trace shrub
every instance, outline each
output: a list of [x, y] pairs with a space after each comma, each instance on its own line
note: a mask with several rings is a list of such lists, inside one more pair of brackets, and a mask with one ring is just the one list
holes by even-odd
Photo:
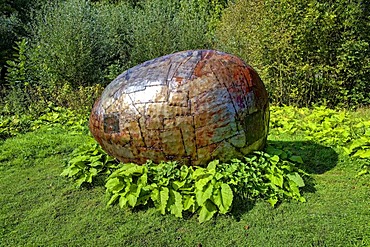
[[326, 104], [330, 106], [355, 106], [368, 105], [370, 101], [369, 95], [370, 89], [368, 82], [370, 78], [370, 51], [369, 18], [370, 8], [361, 1], [353, 1], [349, 3], [345, 1], [304, 1], [300, 0], [290, 1], [249, 1], [239, 0], [229, 6], [225, 11], [221, 22], [216, 33], [219, 42], [217, 47], [240, 56], [257, 69], [269, 90], [271, 99], [278, 104], [291, 104], [299, 106], [309, 106], [313, 104]]

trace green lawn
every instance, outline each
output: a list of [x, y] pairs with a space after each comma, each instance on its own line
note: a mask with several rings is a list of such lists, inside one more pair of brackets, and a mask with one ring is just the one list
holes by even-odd
[[275, 208], [262, 201], [236, 204], [231, 212], [225, 216], [219, 216], [203, 224], [198, 223], [197, 216], [188, 215], [183, 219], [178, 219], [171, 215], [162, 216], [152, 208], [141, 208], [137, 210], [122, 210], [117, 206], [106, 208], [107, 197], [103, 187], [76, 189], [71, 181], [59, 176], [63, 169], [72, 150], [87, 140], [87, 136], [83, 134], [72, 134], [65, 130], [55, 128], [50, 130], [40, 130], [0, 141], [0, 246], [7, 246], [370, 246], [370, 184], [369, 176], [355, 177], [362, 163], [343, 154], [338, 150], [315, 143], [306, 141], [298, 135], [271, 134], [268, 142], [292, 150], [296, 155], [301, 155], [305, 163], [301, 168], [313, 176], [313, 184], [307, 187], [303, 195], [307, 198], [307, 203], [283, 202]]

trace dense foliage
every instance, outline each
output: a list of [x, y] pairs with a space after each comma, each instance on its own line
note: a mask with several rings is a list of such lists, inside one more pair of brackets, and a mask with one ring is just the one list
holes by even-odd
[[225, 10], [217, 32], [217, 48], [239, 55], [258, 70], [263, 80], [267, 85], [273, 102], [280, 104], [285, 104], [301, 106], [309, 106], [316, 103], [332, 106], [350, 106], [369, 105], [370, 101], [370, 39], [370, 4], [366, 1], [307, 1], [297, 0], [289, 1], [281, 0], [277, 1], [273, 0], [255, 1], [239, 0], [234, 2]]
[[143, 165], [139, 165], [131, 163], [123, 164], [118, 164], [99, 147], [93, 140], [90, 144], [86, 144], [74, 151], [68, 166], [61, 175], [73, 178], [77, 186], [98, 184], [106, 180], [105, 186], [111, 198], [106, 204], [110, 205], [117, 202], [121, 208], [133, 208], [143, 205], [153, 205], [162, 214], [170, 213], [182, 219], [184, 212], [199, 213], [199, 222], [209, 221], [216, 213], [224, 214], [230, 211], [235, 198], [245, 204], [262, 197], [273, 206], [283, 199], [294, 199], [305, 203], [305, 198], [301, 195], [300, 188], [305, 186], [302, 176], [308, 175], [293, 164], [303, 162], [301, 157], [293, 155], [289, 152], [271, 147], [267, 148], [268, 153], [257, 152], [243, 160], [234, 159], [227, 163], [221, 163], [217, 160], [211, 162], [205, 167], [190, 167], [181, 165], [175, 162], [163, 162], [157, 165], [150, 161]]
[[[6, 90], [3, 94], [5, 99], [5, 108], [12, 113], [18, 113], [31, 112], [35, 115], [50, 103], [59, 106], [71, 107], [75, 109], [83, 107], [90, 108], [97, 95], [91, 92], [99, 92], [101, 88], [116, 77], [126, 69], [144, 61], [180, 50], [203, 48], [211, 48], [211, 34], [225, 1], [215, 1], [211, 4], [204, 0], [195, 0], [169, 1], [161, 0], [133, 2], [121, 1], [114, 3], [101, 2], [95, 3], [77, 0], [69, 0], [45, 3], [40, 10], [36, 12], [35, 17], [30, 24], [30, 34], [22, 40], [14, 44], [16, 51], [12, 60], [8, 62], [8, 68], [6, 78]], [[79, 104], [75, 104], [76, 98], [73, 94], [80, 96]]]
[[[240, 199], [245, 203], [261, 198], [273, 205], [284, 199], [294, 199], [300, 201], [305, 201], [300, 189], [306, 185], [303, 179], [307, 175], [303, 170], [296, 168], [304, 163], [302, 157], [295, 155], [290, 151], [271, 145], [263, 152], [256, 152], [242, 160], [235, 159], [226, 163], [221, 163], [215, 159], [205, 167], [191, 167], [181, 166], [175, 162], [163, 162], [159, 164], [154, 164], [150, 161], [141, 166], [134, 164], [118, 164], [103, 151], [93, 140], [91, 143], [82, 146], [74, 152], [67, 168], [63, 171], [62, 175], [73, 178], [78, 187], [88, 184], [102, 184], [102, 180], [107, 181], [105, 185], [110, 196], [108, 206], [117, 202], [122, 208], [135, 208], [141, 205], [152, 205], [163, 214], [169, 213], [182, 218], [184, 213], [198, 213], [200, 222], [208, 220], [216, 213], [224, 214], [230, 211], [236, 200]], [[284, 107], [271, 107], [271, 132], [276, 135], [283, 134], [298, 135], [306, 140], [332, 147], [356, 159], [363, 160], [362, 165], [359, 169], [358, 176], [370, 173], [369, 165], [370, 157], [370, 121], [362, 114], [344, 111], [336, 111], [322, 107], [312, 109], [306, 108]]]
[[283, 134], [286, 133], [293, 135], [301, 135], [304, 139], [340, 149], [340, 151], [350, 155], [364, 160], [364, 165], [358, 175], [370, 173], [370, 120], [360, 114], [355, 114], [346, 110], [338, 111], [328, 109], [324, 107], [318, 107], [311, 109], [307, 108], [285, 107], [272, 107], [271, 112], [271, 120], [270, 125], [273, 133]]
[[370, 87], [368, 82], [370, 78], [370, 6], [362, 1], [310, 1], [296, 0], [292, 1], [198, 0], [150, 0], [104, 0], [96, 1], [62, 0], [50, 2], [44, 1], [11, 1], [3, 0], [0, 5], [0, 64], [2, 71], [0, 93], [0, 103], [6, 114], [31, 112], [36, 115], [49, 105], [88, 109], [103, 87], [126, 69], [144, 61], [163, 55], [186, 49], [215, 48], [238, 55], [256, 68], [269, 89], [271, 100], [275, 103], [309, 107], [313, 104], [322, 104], [332, 107], [357, 107], [369, 104]]

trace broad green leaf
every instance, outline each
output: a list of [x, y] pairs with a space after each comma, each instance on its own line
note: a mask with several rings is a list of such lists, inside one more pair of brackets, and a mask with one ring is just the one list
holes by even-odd
[[221, 202], [222, 207], [220, 208], [220, 212], [224, 214], [225, 213], [229, 210], [232, 204], [233, 198], [233, 193], [229, 185], [224, 183], [222, 184], [221, 185], [221, 194], [220, 192], [221, 198]]
[[130, 165], [126, 170], [125, 168], [125, 172], [123, 174], [127, 175], [125, 176], [135, 175], [133, 176], [138, 176], [144, 173], [145, 166], [141, 166], [134, 164], [135, 165]]
[[219, 160], [214, 160], [212, 161], [208, 164], [207, 169], [208, 170], [210, 174], [214, 175], [216, 172], [216, 166], [219, 165]]
[[212, 198], [212, 200], [216, 205], [219, 209], [220, 213], [224, 214], [227, 213], [231, 206], [233, 199], [233, 193], [229, 185], [223, 183], [219, 188], [214, 191]]
[[98, 166], [102, 167], [103, 166], [103, 162], [99, 161], [93, 161], [95, 162], [91, 162], [89, 165], [89, 166], [94, 167], [100, 167]]
[[290, 160], [297, 163], [302, 164], [304, 163], [301, 157], [302, 156], [292, 156], [288, 158], [290, 159], [288, 160]]
[[141, 191], [142, 186], [141, 185], [133, 184], [130, 187], [129, 193], [126, 196], [128, 203], [131, 207], [135, 207], [139, 196]]
[[79, 156], [72, 158], [69, 162], [70, 164], [74, 164], [82, 162], [84, 163], [89, 161], [91, 157], [86, 155], [82, 155], [84, 156]]
[[368, 173], [370, 173], [370, 171], [367, 169], [366, 168], [362, 169], [359, 173], [358, 171], [357, 177], [362, 176]]
[[84, 183], [82, 182], [86, 182], [87, 176], [88, 175], [84, 174], [80, 176], [75, 182], [77, 187], [82, 187], [80, 186]]
[[182, 198], [184, 199], [183, 205], [183, 209], [184, 211], [189, 210], [189, 211], [194, 212], [195, 210], [195, 201], [194, 196], [190, 195], [186, 195]]
[[136, 194], [129, 193], [126, 195], [127, 201], [129, 206], [134, 207], [136, 206], [136, 203], [138, 198]]
[[149, 174], [145, 173], [141, 176], [140, 177], [137, 182], [137, 184], [142, 186], [143, 187], [147, 185], [147, 181], [148, 175]]
[[196, 200], [198, 204], [200, 206], [204, 204], [207, 199], [210, 199], [213, 193], [214, 186], [210, 183], [201, 190], [198, 190], [196, 187]]
[[358, 139], [355, 139], [352, 143], [349, 148], [351, 151], [352, 152], [356, 149], [367, 144], [369, 144], [369, 139], [365, 137], [362, 137]]
[[291, 191], [294, 195], [299, 197], [300, 195], [299, 187], [297, 185], [293, 180], [289, 180], [289, 182], [288, 183]]
[[185, 185], [186, 181], [187, 180], [182, 180], [184, 181], [176, 181], [172, 182], [172, 186], [174, 190], [177, 190]]
[[277, 197], [271, 197], [268, 199], [267, 200], [270, 204], [270, 205], [274, 207], [275, 205], [278, 201]]
[[160, 207], [160, 203], [159, 190], [158, 188], [155, 188], [151, 191], [150, 196], [150, 197], [154, 203], [155, 207], [158, 208]]
[[198, 218], [200, 223], [202, 223], [206, 221], [210, 220], [217, 211], [217, 207], [214, 204], [214, 203], [209, 200], [207, 200], [201, 207], [201, 209], [199, 213], [199, 218]]
[[279, 156], [275, 155], [269, 158], [269, 159], [271, 163], [271, 164], [276, 165], [279, 161]]
[[70, 171], [70, 170], [69, 166], [68, 168], [64, 169], [62, 173], [59, 175], [65, 177], [69, 175]]
[[92, 176], [96, 176], [98, 174], [98, 170], [95, 168], [90, 168], [89, 171]]
[[287, 176], [290, 180], [294, 181], [297, 186], [300, 187], [304, 187], [305, 185], [305, 184], [301, 176], [296, 172], [292, 174], [288, 174]]
[[92, 183], [92, 181], [93, 175], [91, 173], [87, 173], [86, 175], [85, 173], [85, 182]]
[[105, 185], [105, 186], [108, 190], [109, 191], [114, 193], [117, 192], [121, 191], [123, 189], [124, 185], [118, 178], [111, 178], [113, 179], [109, 179]]
[[214, 177], [215, 177], [216, 180], [219, 180], [224, 177], [221, 173], [216, 173]]
[[119, 195], [120, 194], [113, 194], [109, 201], [108, 200], [107, 206], [112, 205], [114, 203], [116, 203], [114, 202], [118, 199]]
[[357, 156], [364, 159], [366, 158], [370, 158], [370, 149], [365, 149], [367, 150], [359, 150], [352, 156], [357, 157]]
[[207, 169], [199, 167], [197, 167], [193, 174], [193, 179], [195, 179], [195, 180], [199, 178], [199, 177], [210, 176], [210, 175], [207, 170]]
[[122, 208], [126, 207], [128, 200], [124, 195], [118, 194], [120, 195], [119, 204], [120, 208]]
[[167, 203], [169, 198], [169, 189], [165, 187], [161, 188], [159, 195], [160, 202], [159, 207], [160, 212], [164, 215], [166, 212]]
[[180, 193], [174, 190], [170, 190], [169, 193], [169, 199], [168, 201], [170, 212], [177, 217], [182, 218], [183, 205], [182, 202], [182, 197]]
[[213, 176], [209, 174], [207, 174], [209, 175], [205, 177], [198, 180], [196, 180], [195, 185], [196, 190], [203, 190], [204, 187], [212, 180]]
[[271, 174], [267, 174], [266, 177], [270, 180], [272, 184], [279, 186], [281, 189], [283, 186], [283, 176], [280, 174], [275, 174], [277, 175]]
[[189, 167], [184, 165], [184, 167], [183, 165], [180, 169], [180, 176], [182, 180], [185, 180], [189, 173], [190, 168]]

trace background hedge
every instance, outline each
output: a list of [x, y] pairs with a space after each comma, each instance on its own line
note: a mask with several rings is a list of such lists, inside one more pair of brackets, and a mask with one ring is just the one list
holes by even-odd
[[28, 113], [37, 114], [49, 105], [70, 107], [87, 111], [104, 86], [129, 67], [159, 56], [186, 49], [218, 49], [240, 56], [257, 70], [268, 88], [272, 103], [301, 106], [326, 105], [332, 107], [362, 107], [370, 104], [370, 5], [368, 1], [346, 1], [294, 0], [290, 1], [216, 0], [110, 0], [99, 1], [71, 0], [49, 2], [40, 0], [26, 1], [16, 1], [0, 0], [0, 65], [2, 69], [0, 92], [2, 114]]

